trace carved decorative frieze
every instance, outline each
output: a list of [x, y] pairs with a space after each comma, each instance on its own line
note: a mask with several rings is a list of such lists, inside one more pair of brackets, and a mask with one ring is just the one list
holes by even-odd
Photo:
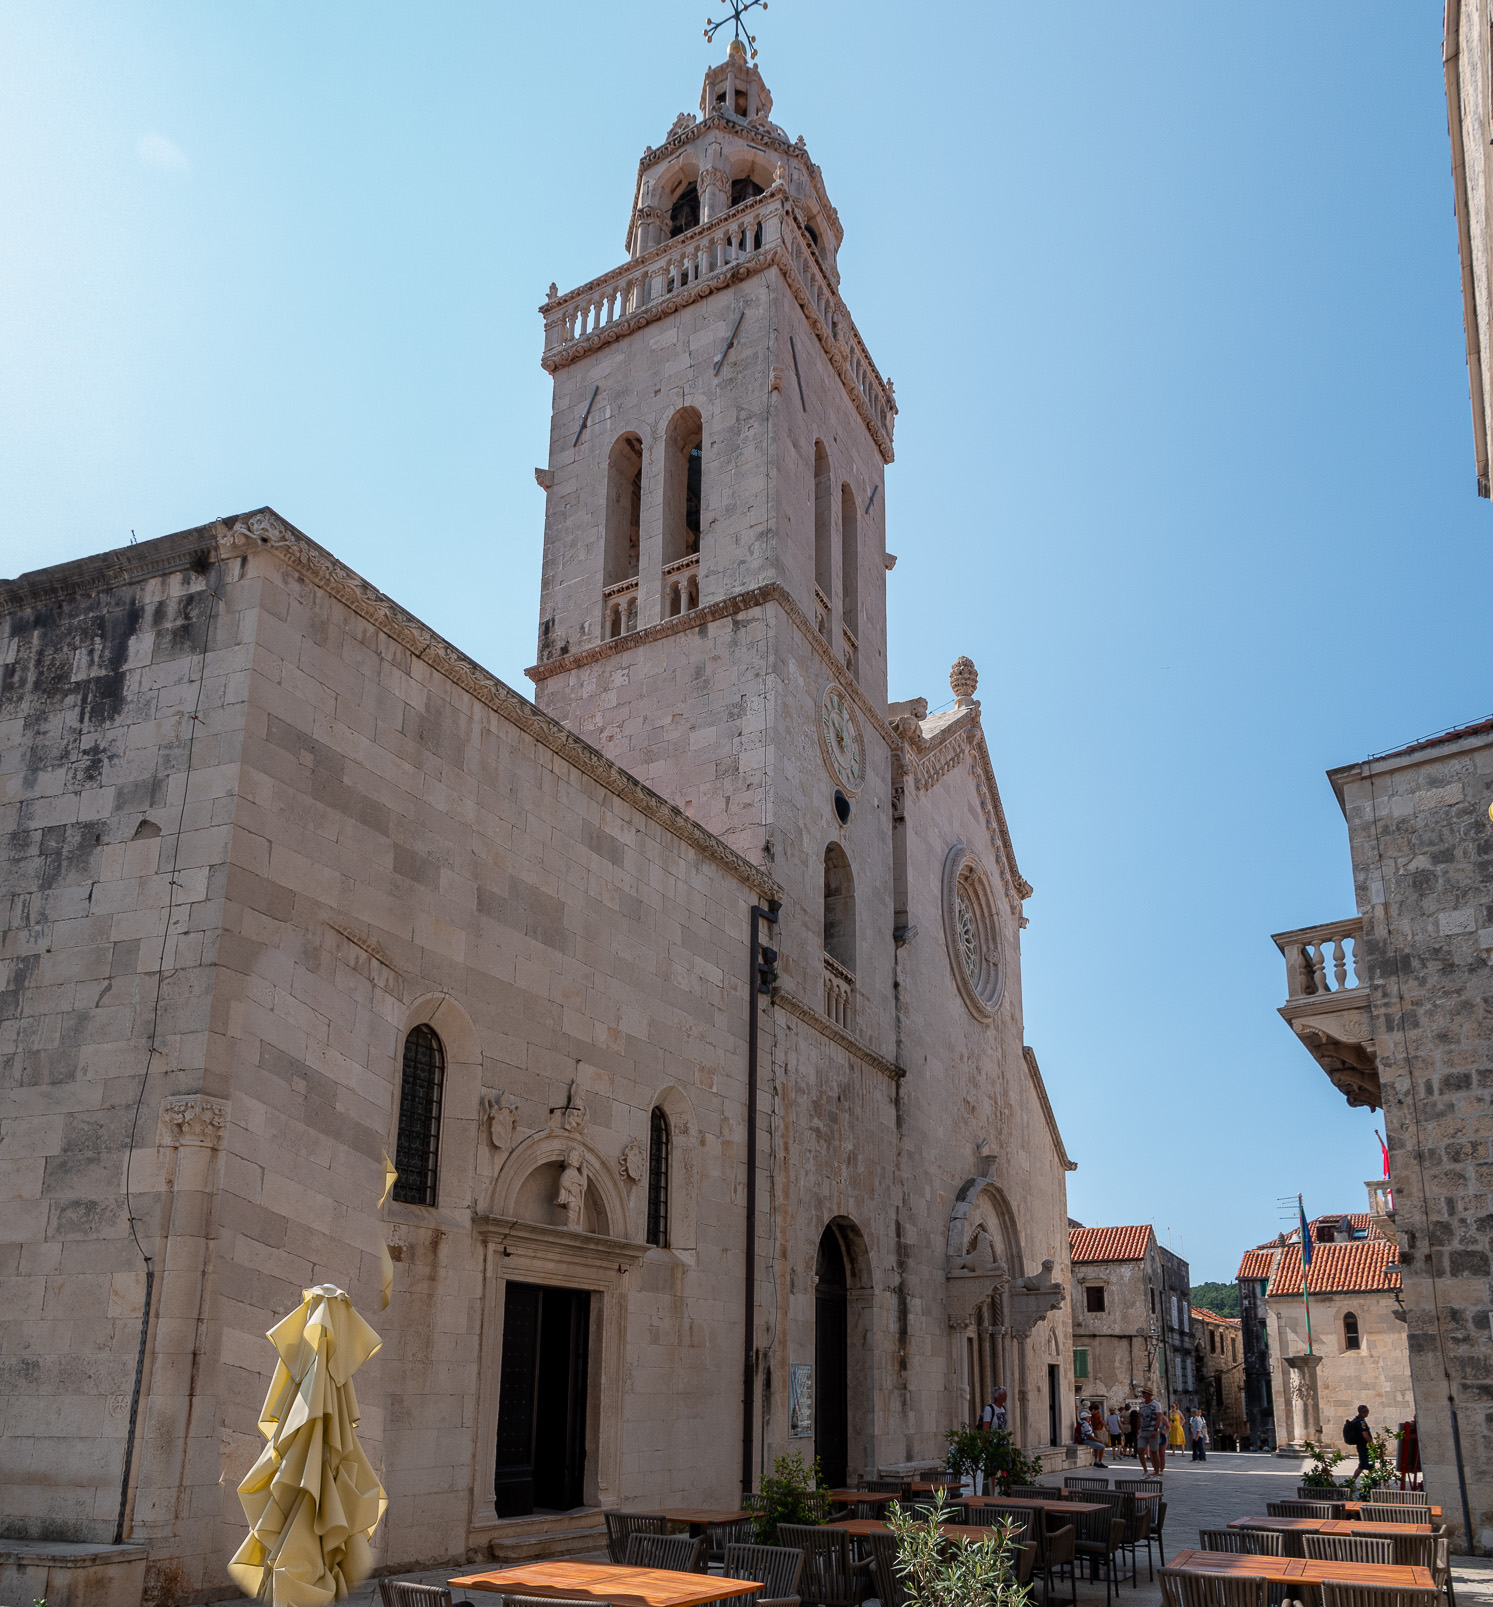
[[172, 1098], [163, 1102], [160, 1113], [157, 1142], [160, 1147], [193, 1146], [216, 1148], [221, 1142], [227, 1126], [229, 1108], [226, 1102], [198, 1094]]

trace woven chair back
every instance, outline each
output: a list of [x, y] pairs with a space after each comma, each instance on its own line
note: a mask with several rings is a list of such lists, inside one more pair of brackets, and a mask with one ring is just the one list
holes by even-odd
[[1363, 1504], [1359, 1515], [1360, 1521], [1387, 1523], [1421, 1524], [1430, 1522], [1427, 1508], [1389, 1503], [1371, 1502]]
[[824, 1607], [858, 1607], [857, 1580], [852, 1569], [849, 1536], [845, 1531], [813, 1526], [778, 1524], [779, 1545], [797, 1547], [803, 1554], [804, 1565], [801, 1577], [801, 1594], [804, 1599]]
[[381, 1578], [378, 1582], [379, 1591], [383, 1607], [452, 1607], [452, 1597], [449, 1588]]
[[1441, 1599], [1439, 1589], [1401, 1589], [1326, 1581], [1317, 1587], [1324, 1607], [1436, 1607]]
[[902, 1579], [895, 1570], [898, 1547], [897, 1537], [889, 1532], [872, 1532], [868, 1539], [874, 1566], [875, 1591], [882, 1607], [903, 1607], [906, 1599]]
[[1310, 1561], [1341, 1562], [1387, 1565], [1392, 1563], [1395, 1542], [1389, 1538], [1331, 1535], [1305, 1533], [1300, 1536], [1305, 1558]]
[[1283, 1534], [1275, 1531], [1223, 1529], [1200, 1529], [1201, 1549], [1212, 1552], [1246, 1555], [1284, 1556]]
[[722, 1569], [722, 1577], [760, 1581], [764, 1587], [756, 1599], [760, 1601], [779, 1601], [798, 1598], [800, 1577], [803, 1565], [803, 1552], [793, 1547], [734, 1543], [727, 1546]]
[[709, 1541], [704, 1535], [694, 1539], [687, 1535], [662, 1535], [634, 1532], [628, 1539], [624, 1560], [626, 1566], [657, 1569], [687, 1573], [703, 1573], [708, 1571]]
[[1430, 1505], [1428, 1493], [1422, 1489], [1418, 1490], [1398, 1490], [1382, 1488], [1372, 1492], [1370, 1499], [1374, 1504], [1394, 1504], [1426, 1507]]
[[1110, 1490], [1110, 1484], [1109, 1476], [1083, 1475], [1065, 1475], [1063, 1482], [1064, 1488], [1074, 1490]]
[[1163, 1568], [1160, 1572], [1163, 1607], [1267, 1607], [1267, 1581], [1262, 1577], [1216, 1574]]
[[1275, 1502], [1267, 1502], [1267, 1515], [1274, 1517], [1331, 1519], [1341, 1514], [1341, 1506], [1327, 1503], [1288, 1500]]
[[604, 1514], [608, 1539], [607, 1548], [610, 1561], [618, 1565], [625, 1564], [628, 1538], [634, 1534], [664, 1535], [666, 1527], [665, 1519], [658, 1515], [633, 1515], [608, 1511]]

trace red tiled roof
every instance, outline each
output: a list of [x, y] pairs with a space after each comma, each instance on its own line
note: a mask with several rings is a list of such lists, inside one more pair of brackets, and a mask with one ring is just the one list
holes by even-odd
[[1103, 1262], [1141, 1259], [1145, 1255], [1152, 1237], [1152, 1228], [1148, 1225], [1070, 1229], [1070, 1258], [1072, 1262]]
[[1263, 1247], [1248, 1251], [1244, 1255], [1236, 1275], [1237, 1279], [1258, 1280], [1268, 1278], [1270, 1271], [1274, 1246], [1268, 1249]]
[[1400, 748], [1371, 756], [1373, 759], [1406, 756], [1420, 751], [1466, 738], [1485, 734], [1493, 730], [1493, 718], [1443, 731]]
[[[1387, 1241], [1376, 1239], [1315, 1245], [1306, 1284], [1310, 1293], [1336, 1293], [1386, 1291], [1400, 1287], [1396, 1247]], [[1302, 1289], [1302, 1268], [1300, 1245], [1290, 1244], [1283, 1248], [1268, 1290], [1268, 1296], [1299, 1295]]]
[[1222, 1315], [1207, 1308], [1200, 1308], [1193, 1306], [1191, 1309], [1193, 1316], [1205, 1320], [1236, 1327], [1240, 1326], [1240, 1319]]

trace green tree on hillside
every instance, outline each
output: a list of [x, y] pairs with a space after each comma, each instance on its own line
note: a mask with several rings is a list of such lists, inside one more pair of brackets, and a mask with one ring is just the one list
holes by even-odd
[[1237, 1285], [1232, 1283], [1206, 1282], [1192, 1284], [1190, 1288], [1190, 1301], [1193, 1306], [1210, 1310], [1220, 1316], [1238, 1318], [1240, 1314], [1240, 1303]]

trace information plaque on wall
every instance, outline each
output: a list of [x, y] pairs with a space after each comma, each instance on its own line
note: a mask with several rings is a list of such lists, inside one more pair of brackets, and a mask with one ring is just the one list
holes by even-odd
[[813, 1436], [813, 1368], [811, 1364], [790, 1364], [789, 1412], [789, 1438], [807, 1438]]

